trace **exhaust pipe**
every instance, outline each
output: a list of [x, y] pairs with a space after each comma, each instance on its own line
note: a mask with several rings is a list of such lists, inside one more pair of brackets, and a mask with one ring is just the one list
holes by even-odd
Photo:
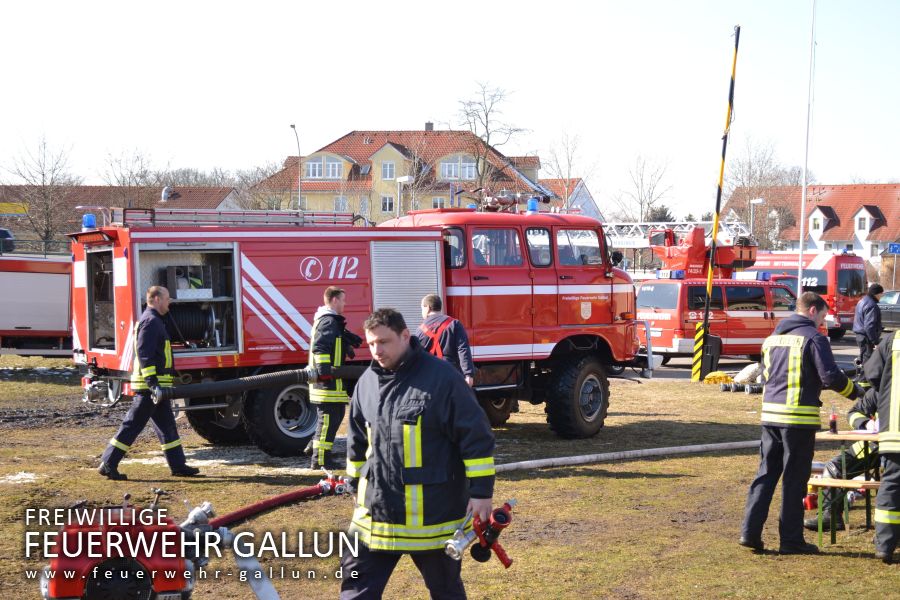
[[[224, 395], [270, 387], [283, 387], [306, 383], [314, 383], [320, 379], [318, 371], [312, 369], [297, 369], [250, 376], [235, 379], [163, 388], [159, 388], [159, 396], [154, 398], [155, 402], [166, 400]], [[345, 366], [332, 369], [331, 378], [358, 379], [368, 367], [364, 366]]]

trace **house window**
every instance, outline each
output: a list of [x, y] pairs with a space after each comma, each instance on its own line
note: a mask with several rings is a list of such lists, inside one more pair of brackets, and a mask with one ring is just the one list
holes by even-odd
[[369, 198], [365, 196], [361, 196], [359, 200], [359, 214], [365, 216], [369, 216]]
[[817, 218], [813, 218], [812, 221], [812, 225], [811, 230], [816, 231], [820, 230], [820, 220]]
[[880, 253], [880, 246], [877, 244], [873, 244], [871, 245], [870, 256], [873, 256], [871, 257], [878, 256]]
[[831, 243], [826, 242], [824, 245], [824, 249], [825, 251], [829, 251], [833, 250], [833, 244]]
[[459, 179], [459, 161], [448, 162], [441, 162], [441, 178], [446, 180], [453, 179]]
[[334, 199], [334, 212], [348, 212], [349, 206], [347, 197], [343, 196], [335, 196]]
[[316, 179], [317, 178], [322, 178], [322, 164], [319, 160], [315, 162], [306, 162], [306, 178]]
[[381, 212], [386, 213], [394, 213], [394, 198], [390, 196], [381, 196]]
[[851, 251], [854, 249], [854, 245], [851, 243], [845, 245], [845, 249], [849, 251]]
[[445, 198], [441, 197], [432, 197], [432, 209], [440, 209], [445, 207], [445, 202], [446, 202]]
[[858, 220], [857, 229], [859, 230], [863, 230], [863, 231], [867, 229], [867, 218], [865, 217], [859, 217]]
[[461, 178], [465, 180], [475, 180], [477, 176], [477, 171], [475, 162], [468, 159], [463, 159], [461, 166]]
[[395, 179], [395, 163], [391, 161], [382, 162], [382, 180], [391, 180]]
[[325, 169], [326, 174], [325, 177], [329, 179], [337, 179], [342, 177], [343, 165], [341, 161], [337, 159], [326, 158]]

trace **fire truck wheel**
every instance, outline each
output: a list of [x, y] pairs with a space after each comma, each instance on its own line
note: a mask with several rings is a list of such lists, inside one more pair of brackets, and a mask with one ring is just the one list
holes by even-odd
[[845, 336], [846, 330], [842, 329], [829, 329], [828, 332], [829, 339], [832, 341], [837, 341], [841, 339]]
[[[235, 408], [228, 408], [192, 411], [185, 411], [186, 418], [196, 433], [206, 440], [217, 445], [237, 445], [247, 443], [249, 438], [241, 419], [241, 407], [239, 403]], [[207, 400], [193, 399], [191, 405], [209, 403], [220, 398]]]
[[611, 364], [606, 366], [606, 370], [608, 374], [614, 376], [618, 376], [624, 373], [626, 368], [624, 365], [615, 365]]
[[[125, 598], [139, 600], [150, 600], [152, 593], [152, 581], [151, 574], [135, 561], [128, 559], [115, 559], [104, 561], [97, 566], [98, 577], [91, 577], [86, 581], [84, 600], [120, 600]], [[138, 577], [137, 572], [144, 573]]]
[[486, 414], [492, 427], [496, 427], [504, 425], [509, 420], [514, 400], [510, 397], [496, 397], [490, 398], [479, 399], [479, 403]]
[[562, 363], [553, 371], [548, 389], [545, 410], [550, 428], [563, 438], [586, 438], [595, 435], [603, 427], [609, 405], [609, 386], [605, 368], [596, 358], [589, 356], [574, 362]]
[[315, 408], [309, 401], [307, 386], [295, 385], [282, 389], [272, 388], [255, 391], [244, 411], [244, 426], [252, 442], [268, 454], [274, 456], [295, 456], [300, 455], [315, 432], [317, 416]]

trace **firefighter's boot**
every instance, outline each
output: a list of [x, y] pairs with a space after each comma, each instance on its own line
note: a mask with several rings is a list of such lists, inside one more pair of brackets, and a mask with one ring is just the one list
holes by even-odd
[[[816, 531], [818, 530], [818, 518], [815, 517], [804, 519], [804, 527], [809, 530]], [[823, 531], [831, 531], [831, 513], [826, 509], [823, 513], [823, 521], [822, 525]], [[845, 528], [845, 524], [841, 512], [838, 512], [835, 516], [835, 531], [843, 531]]]
[[118, 471], [116, 466], [110, 466], [105, 462], [101, 462], [101, 463], [98, 469], [98, 473], [103, 476], [111, 480], [127, 480], [127, 475], [123, 474]]

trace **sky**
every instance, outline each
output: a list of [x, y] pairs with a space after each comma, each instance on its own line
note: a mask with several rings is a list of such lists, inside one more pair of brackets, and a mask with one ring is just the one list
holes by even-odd
[[[584, 175], [601, 210], [611, 211], [613, 199], [632, 188], [629, 172], [638, 156], [665, 166], [665, 202], [677, 216], [714, 210], [734, 45], [734, 25], [741, 25], [729, 159], [736, 157], [747, 142], [772, 145], [781, 164], [804, 164], [812, 2], [795, 0], [599, 0], [422, 2], [402, 0], [329, 2], [79, 1], [5, 3], [0, 13], [6, 26], [0, 40], [6, 82], [0, 104], [0, 180], [14, 182], [8, 168], [43, 137], [51, 148], [68, 151], [71, 171], [99, 185], [108, 157], [140, 152], [157, 168], [240, 169], [276, 162], [298, 153], [291, 123], [297, 124], [302, 153], [310, 153], [353, 130], [421, 130], [427, 121], [460, 129], [459, 102], [474, 96], [480, 83], [508, 91], [501, 118], [528, 131], [498, 149], [508, 155], [538, 154], [544, 158], [565, 133], [580, 138], [577, 175]], [[818, 0], [809, 165], [819, 183], [884, 182], [900, 179], [893, 145], [900, 130], [898, 60], [900, 56], [900, 2], [889, 0]]]

